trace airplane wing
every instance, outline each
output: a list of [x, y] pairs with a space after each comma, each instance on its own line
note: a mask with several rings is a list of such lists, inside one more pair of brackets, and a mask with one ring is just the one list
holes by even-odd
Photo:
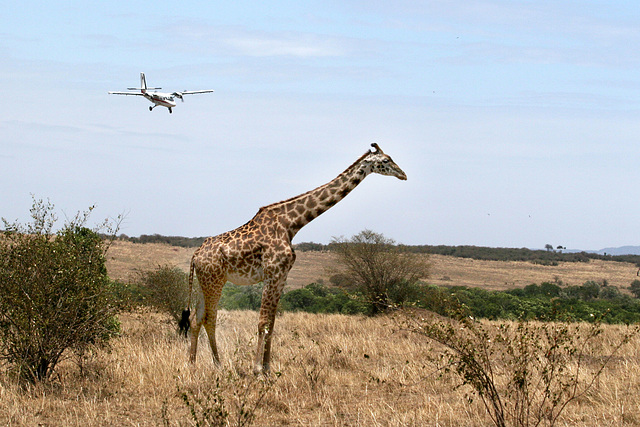
[[181, 95], [192, 94], [211, 93], [215, 91], [213, 90], [198, 90], [194, 91], [185, 91], [177, 92]]
[[144, 96], [144, 94], [135, 92], [125, 92], [109, 91], [108, 94], [125, 95]]

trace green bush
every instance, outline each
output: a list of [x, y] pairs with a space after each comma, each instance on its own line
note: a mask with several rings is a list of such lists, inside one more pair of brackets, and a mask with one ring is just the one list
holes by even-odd
[[295, 289], [284, 294], [281, 300], [281, 306], [284, 311], [302, 311], [315, 313], [317, 310], [317, 298], [311, 290], [306, 288]]
[[261, 283], [254, 285], [245, 286], [237, 285], [227, 282], [223, 288], [221, 298], [219, 302], [219, 307], [228, 310], [259, 310], [261, 303], [263, 284]]
[[152, 307], [161, 312], [169, 313], [176, 323], [180, 321], [182, 312], [188, 303], [188, 293], [187, 274], [175, 266], [163, 265], [158, 267], [154, 270], [144, 271], [140, 273], [134, 286], [138, 288], [146, 306]]
[[603, 299], [610, 299], [608, 300], [618, 299], [623, 297], [617, 287], [613, 286], [603, 286], [600, 290], [599, 297]]
[[110, 282], [110, 289], [114, 300], [114, 304], [118, 311], [132, 311], [146, 304], [147, 291], [137, 282], [132, 282], [116, 280]]
[[636, 298], [640, 298], [640, 280], [637, 280], [637, 279], [633, 281], [628, 288], [634, 296]]
[[0, 241], [0, 355], [22, 378], [31, 381], [48, 379], [58, 363], [69, 349], [81, 354], [90, 346], [106, 343], [119, 329], [105, 265], [105, 253], [102, 240], [96, 232], [84, 227], [90, 211], [77, 216], [54, 235], [52, 230], [56, 220], [51, 203], [34, 200], [31, 211], [32, 223], [23, 226], [17, 223], [11, 224], [3, 219], [5, 230]]
[[301, 311], [313, 313], [331, 313], [354, 314], [362, 314], [366, 313], [368, 309], [368, 305], [360, 295], [354, 294], [350, 295], [341, 289], [335, 288], [330, 288], [322, 284], [312, 283], [303, 288], [290, 291], [284, 294], [281, 300], [281, 309], [284, 311]]

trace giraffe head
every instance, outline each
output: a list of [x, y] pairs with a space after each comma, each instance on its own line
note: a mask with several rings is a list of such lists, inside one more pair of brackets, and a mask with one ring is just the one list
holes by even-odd
[[363, 158], [363, 163], [369, 172], [377, 173], [383, 175], [394, 176], [402, 180], [406, 180], [407, 176], [397, 164], [392, 160], [390, 156], [384, 153], [380, 148], [377, 143], [372, 143], [371, 145], [376, 151], [369, 150], [369, 153]]

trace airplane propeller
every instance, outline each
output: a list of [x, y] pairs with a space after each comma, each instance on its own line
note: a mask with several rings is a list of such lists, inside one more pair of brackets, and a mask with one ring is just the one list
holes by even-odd
[[181, 99], [182, 102], [184, 102], [183, 94], [180, 92], [174, 92], [173, 95], [180, 99]]

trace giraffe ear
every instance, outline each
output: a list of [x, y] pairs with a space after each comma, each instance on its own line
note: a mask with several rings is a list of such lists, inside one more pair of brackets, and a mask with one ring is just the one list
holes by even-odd
[[371, 146], [377, 150], [372, 154], [384, 154], [382, 150], [380, 148], [377, 143], [372, 143]]

